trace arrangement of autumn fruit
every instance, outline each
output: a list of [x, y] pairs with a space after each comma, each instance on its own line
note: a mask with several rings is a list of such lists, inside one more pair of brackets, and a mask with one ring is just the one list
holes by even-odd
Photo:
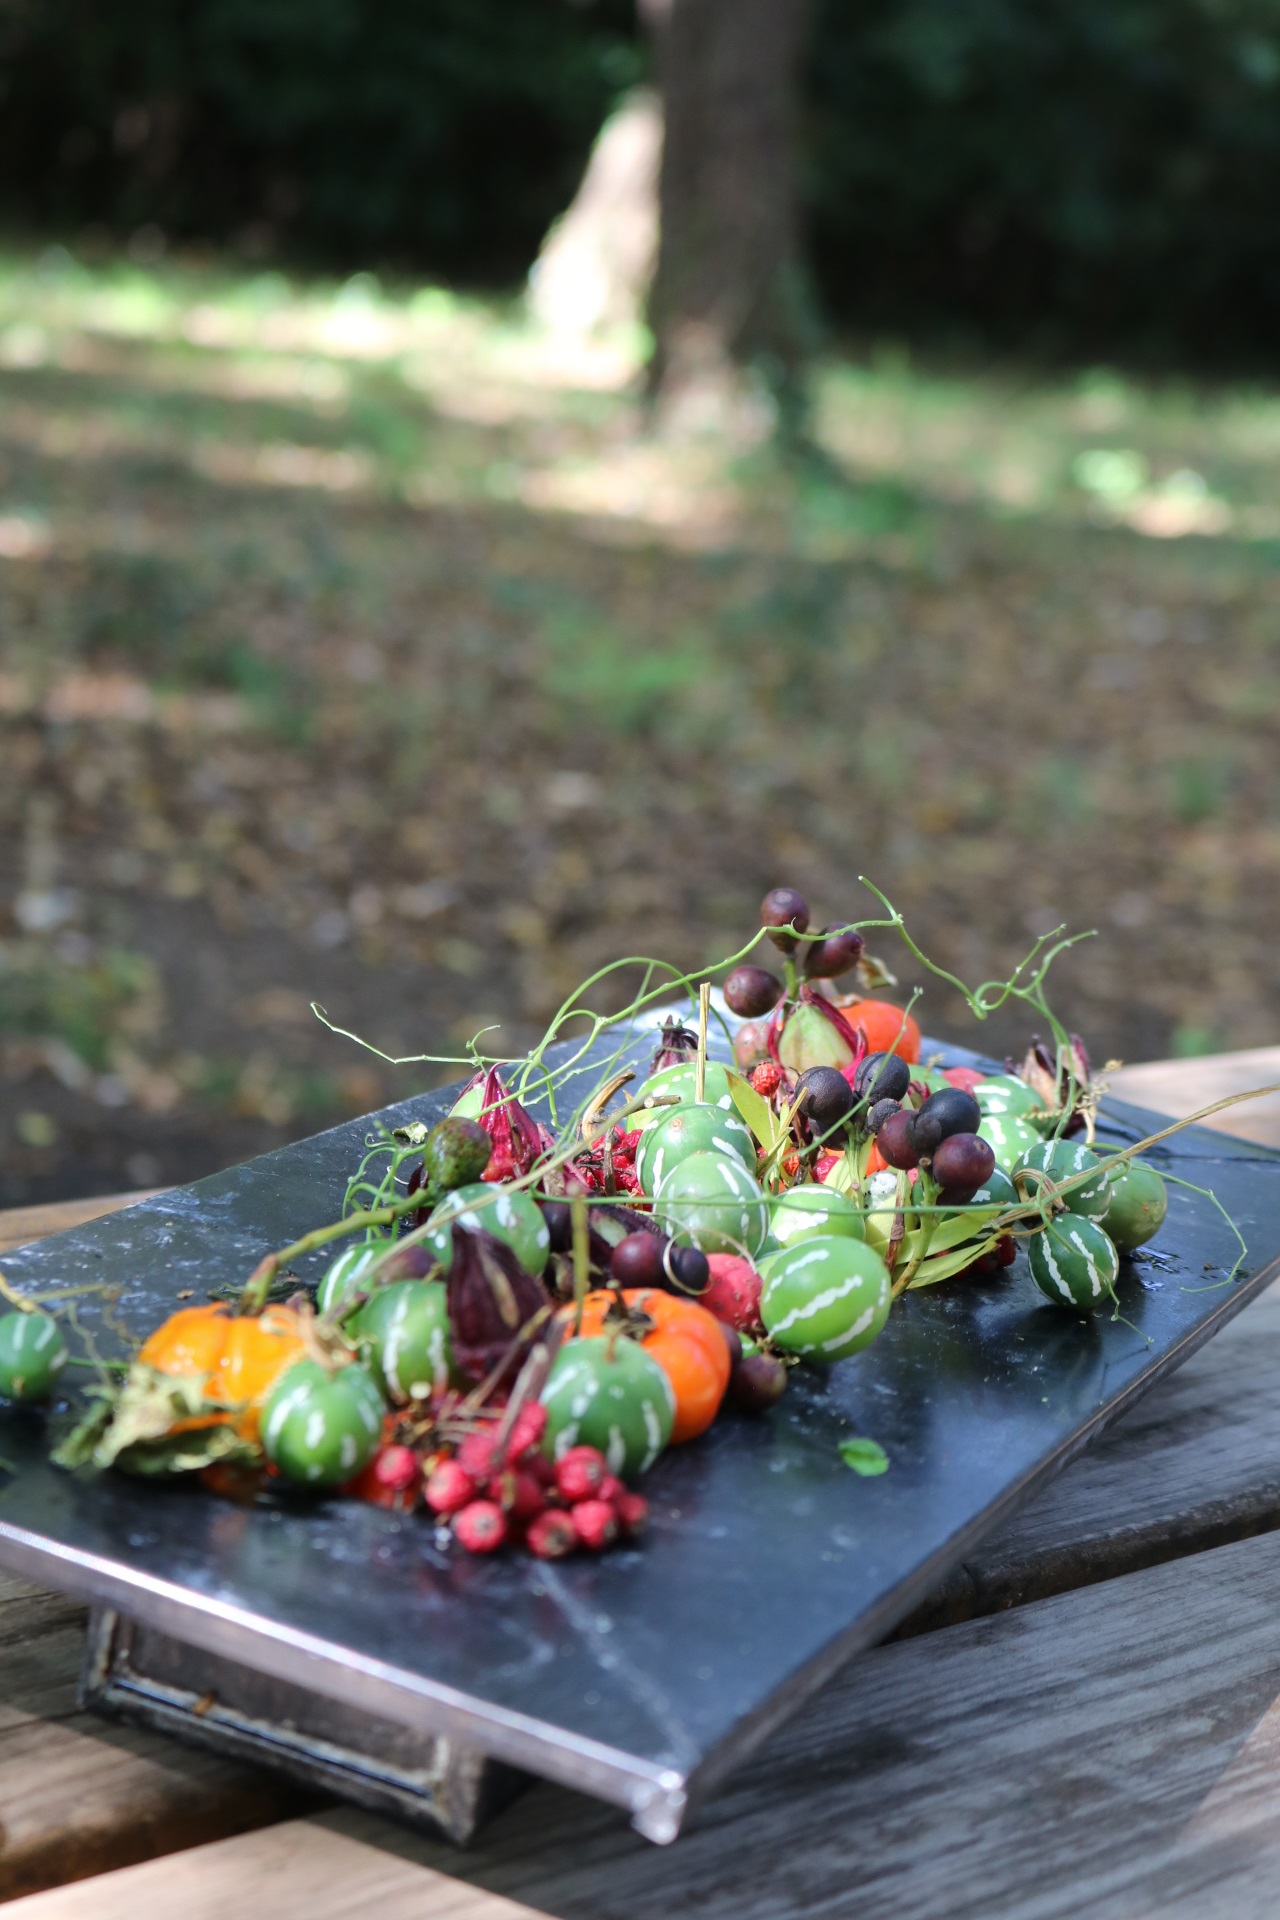
[[[918, 1288], [998, 1277], [1024, 1245], [1032, 1280], [1050, 1302], [1083, 1314], [1114, 1305], [1120, 1259], [1156, 1234], [1167, 1208], [1162, 1177], [1134, 1153], [1093, 1147], [1097, 1096], [1083, 1045], [1061, 1031], [1002, 1073], [921, 1063], [921, 1033], [908, 1012], [868, 991], [889, 981], [853, 927], [811, 930], [807, 902], [783, 887], [764, 898], [760, 932], [777, 953], [776, 969], [736, 963], [723, 978], [724, 1002], [737, 1019], [732, 1066], [710, 1055], [706, 986], [697, 1030], [668, 1020], [642, 1085], [628, 1068], [608, 1075], [558, 1136], [538, 1121], [496, 1065], [479, 1071], [442, 1121], [372, 1136], [339, 1221], [264, 1259], [238, 1298], [179, 1308], [115, 1375], [100, 1361], [88, 1408], [53, 1456], [66, 1467], [199, 1474], [216, 1491], [246, 1500], [291, 1485], [427, 1514], [464, 1550], [486, 1554], [511, 1543], [547, 1559], [639, 1538], [649, 1513], [638, 1484], [668, 1447], [695, 1443], [724, 1412], [760, 1417], [780, 1402], [792, 1369], [845, 1363], [878, 1338], [897, 1299]], [[71, 1357], [62, 1320], [9, 1292], [15, 1310], [0, 1318], [0, 1392], [24, 1402], [56, 1395]], [[312, 1292], [289, 1270], [292, 1259], [341, 1245]], [[523, 1087], [551, 1076], [538, 1053]], [[834, 982], [853, 973], [861, 992], [841, 993]]]

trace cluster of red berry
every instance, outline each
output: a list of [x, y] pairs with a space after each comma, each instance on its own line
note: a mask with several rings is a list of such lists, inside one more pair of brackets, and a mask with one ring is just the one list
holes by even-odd
[[600, 1552], [621, 1538], [637, 1538], [648, 1524], [648, 1502], [611, 1473], [604, 1455], [590, 1445], [570, 1448], [558, 1461], [549, 1461], [539, 1446], [546, 1426], [546, 1409], [534, 1401], [521, 1408], [503, 1445], [491, 1432], [470, 1433], [451, 1457], [438, 1458], [426, 1481], [425, 1499], [432, 1511], [451, 1526], [455, 1538], [468, 1552], [488, 1554], [512, 1540], [521, 1541], [537, 1558], [558, 1559], [580, 1548]]

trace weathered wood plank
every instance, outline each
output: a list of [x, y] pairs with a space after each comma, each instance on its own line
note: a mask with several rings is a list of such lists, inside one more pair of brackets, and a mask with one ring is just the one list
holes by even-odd
[[0, 1901], [280, 1819], [313, 1801], [257, 1770], [232, 1765], [143, 1730], [112, 1726], [77, 1710], [75, 1696], [86, 1614], [80, 1605], [5, 1577], [0, 1585]]
[[267, 1912], [286, 1920], [384, 1920], [539, 1920], [530, 1908], [482, 1891], [350, 1835], [297, 1821], [229, 1841], [204, 1846], [68, 1887], [17, 1900], [7, 1911], [20, 1920], [134, 1920], [141, 1915], [181, 1915], [184, 1920], [244, 1920], [245, 1912]]
[[[1086, 1913], [1094, 1920], [1248, 1911], [1226, 1896], [1222, 1876], [1270, 1889], [1270, 1914], [1280, 1902], [1277, 1831], [1280, 1827], [1280, 1537], [1247, 1541], [998, 1616], [878, 1649], [858, 1662], [699, 1813], [674, 1849], [654, 1850], [629, 1832], [622, 1816], [559, 1788], [536, 1786], [462, 1856], [345, 1809], [312, 1824], [352, 1835], [567, 1920], [792, 1920], [798, 1915], [901, 1920], [1054, 1920]], [[1193, 1895], [1212, 1888], [1216, 1900], [1196, 1906]]]
[[[1138, 1064], [1115, 1071], [1107, 1077], [1116, 1098], [1179, 1118], [1219, 1099], [1271, 1085], [1280, 1085], [1280, 1047], [1270, 1047], [1184, 1060], [1169, 1060]], [[1273, 1146], [1280, 1146], [1280, 1094], [1273, 1094], [1230, 1108], [1204, 1122], [1205, 1126]]]
[[0, 1254], [137, 1203], [166, 1189], [154, 1189], [104, 1196], [98, 1196], [23, 1208], [10, 1209], [0, 1213]]

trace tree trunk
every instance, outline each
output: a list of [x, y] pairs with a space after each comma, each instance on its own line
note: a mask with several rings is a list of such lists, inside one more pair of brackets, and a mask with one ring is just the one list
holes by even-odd
[[658, 395], [668, 399], [694, 386], [720, 382], [747, 363], [758, 363], [777, 390], [792, 386], [807, 344], [797, 211], [797, 122], [800, 68], [811, 0], [644, 0], [644, 11], [656, 34], [664, 114], [664, 141], [659, 192], [660, 231], [658, 268], [649, 311], [657, 345], [651, 376]]

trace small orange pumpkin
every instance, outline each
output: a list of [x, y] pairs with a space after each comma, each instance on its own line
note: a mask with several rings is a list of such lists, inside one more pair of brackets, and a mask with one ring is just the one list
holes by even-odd
[[257, 1436], [259, 1408], [284, 1370], [306, 1352], [300, 1316], [294, 1309], [281, 1305], [268, 1306], [259, 1316], [233, 1316], [227, 1306], [219, 1303], [177, 1311], [150, 1335], [138, 1353], [138, 1363], [179, 1378], [204, 1376], [208, 1414], [175, 1424], [175, 1431], [231, 1422], [244, 1439]]

